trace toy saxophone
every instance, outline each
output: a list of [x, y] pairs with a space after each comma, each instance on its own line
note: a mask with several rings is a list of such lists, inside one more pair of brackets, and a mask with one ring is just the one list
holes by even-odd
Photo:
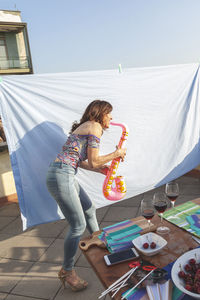
[[[117, 159], [113, 159], [109, 170], [107, 173], [106, 177], [103, 184], [103, 193], [105, 197], [109, 200], [114, 201], [120, 200], [125, 196], [126, 192], [126, 185], [123, 176], [115, 176], [115, 175], [117, 171], [120, 160], [120, 158], [115, 158]], [[118, 148], [124, 148], [127, 139], [128, 133], [127, 125], [118, 123], [110, 122], [110, 124], [116, 126], [120, 126], [122, 129], [122, 134], [120, 140], [118, 144]]]

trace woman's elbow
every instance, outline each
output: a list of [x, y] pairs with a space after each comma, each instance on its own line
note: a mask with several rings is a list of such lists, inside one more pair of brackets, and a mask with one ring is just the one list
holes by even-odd
[[94, 169], [98, 167], [97, 163], [94, 161], [88, 161], [89, 167], [92, 169]]

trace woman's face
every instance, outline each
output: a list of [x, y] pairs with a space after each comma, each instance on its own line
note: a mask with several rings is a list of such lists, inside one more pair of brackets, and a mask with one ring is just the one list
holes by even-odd
[[112, 119], [112, 117], [111, 112], [106, 114], [103, 116], [103, 128], [106, 128], [104, 129], [109, 128], [110, 122]]

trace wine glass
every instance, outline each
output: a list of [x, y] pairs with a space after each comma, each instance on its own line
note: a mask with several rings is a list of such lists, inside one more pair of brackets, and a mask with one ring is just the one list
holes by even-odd
[[172, 182], [167, 183], [165, 187], [165, 192], [168, 198], [171, 202], [172, 206], [172, 208], [174, 208], [175, 202], [175, 201], [179, 195], [179, 188], [178, 183], [172, 181]]
[[165, 193], [160, 193], [158, 192], [154, 194], [153, 198], [153, 202], [154, 208], [158, 211], [156, 212], [160, 213], [161, 219], [161, 226], [157, 228], [156, 232], [159, 234], [165, 234], [170, 232], [170, 229], [167, 227], [163, 225], [163, 214], [167, 207], [168, 201], [166, 196]]
[[148, 221], [149, 230], [150, 232], [150, 226], [151, 222], [150, 221], [153, 217], [155, 212], [154, 209], [153, 202], [152, 198], [143, 198], [141, 202], [141, 213], [144, 218]]

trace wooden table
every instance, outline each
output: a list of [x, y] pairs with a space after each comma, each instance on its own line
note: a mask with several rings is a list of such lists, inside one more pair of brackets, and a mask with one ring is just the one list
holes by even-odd
[[[156, 266], [161, 268], [167, 265], [175, 260], [184, 253], [192, 248], [196, 248], [198, 245], [198, 243], [192, 239], [192, 235], [186, 231], [182, 229], [167, 221], [163, 220], [163, 224], [170, 228], [170, 233], [163, 236], [168, 242], [167, 246], [163, 248], [161, 252], [156, 255], [151, 257], [147, 257], [142, 255], [139, 256], [147, 260]], [[118, 279], [124, 274], [130, 270], [128, 266], [128, 262], [126, 262], [111, 266], [106, 266], [103, 256], [110, 253], [108, 250], [96, 246], [92, 246], [86, 251], [82, 251], [95, 272], [105, 288], [106, 289], [114, 282]], [[117, 293], [113, 299], [117, 300], [121, 299], [121, 294], [128, 289], [124, 288]], [[157, 226], [160, 224], [160, 217], [156, 215], [151, 222]], [[200, 198], [196, 199], [192, 201], [200, 205]], [[90, 238], [86, 238], [81, 241], [86, 241]], [[139, 218], [143, 218], [145, 223], [146, 221], [143, 217]]]

